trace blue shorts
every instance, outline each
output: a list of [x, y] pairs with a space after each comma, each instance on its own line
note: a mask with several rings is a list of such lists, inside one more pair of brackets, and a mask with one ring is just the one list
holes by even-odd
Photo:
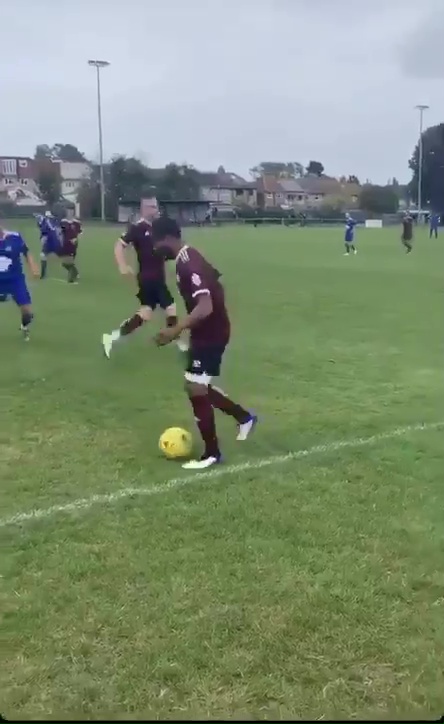
[[58, 255], [60, 251], [60, 242], [55, 239], [47, 237], [42, 237], [42, 253], [45, 255], [54, 254]]
[[354, 239], [353, 235], [350, 235], [346, 234], [345, 237], [345, 243], [352, 244], [354, 244]]
[[27, 286], [25, 277], [21, 277], [15, 280], [1, 281], [0, 279], [0, 302], [7, 301], [10, 297], [19, 306], [31, 305], [31, 296]]

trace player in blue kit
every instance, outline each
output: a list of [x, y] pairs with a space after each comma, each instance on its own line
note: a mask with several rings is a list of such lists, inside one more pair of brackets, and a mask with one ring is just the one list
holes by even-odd
[[40, 257], [41, 259], [40, 279], [46, 278], [47, 270], [48, 256], [51, 254], [59, 255], [61, 247], [61, 231], [59, 221], [48, 210], [44, 216], [40, 215], [36, 216], [39, 229], [42, 248]]
[[354, 235], [355, 227], [357, 222], [353, 219], [349, 213], [346, 213], [345, 218], [345, 237], [344, 235], [345, 248], [346, 250], [344, 255], [349, 255], [352, 251], [355, 255], [357, 252], [354, 242]]
[[429, 221], [429, 238], [433, 237], [438, 238], [438, 231], [440, 220], [440, 215], [436, 213], [432, 213], [430, 216]]
[[25, 340], [29, 341], [29, 326], [33, 318], [31, 303], [31, 298], [28, 288], [22, 262], [22, 256], [26, 259], [28, 266], [35, 277], [39, 277], [39, 269], [28, 249], [28, 247], [19, 232], [3, 230], [0, 226], [0, 301], [5, 302], [11, 298], [20, 309], [21, 317], [21, 329]]

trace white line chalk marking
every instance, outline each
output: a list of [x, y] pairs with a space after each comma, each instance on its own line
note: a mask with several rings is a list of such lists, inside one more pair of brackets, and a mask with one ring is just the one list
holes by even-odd
[[417, 424], [398, 428], [367, 437], [344, 440], [323, 444], [277, 456], [255, 460], [235, 465], [221, 466], [207, 472], [197, 473], [191, 476], [173, 478], [155, 486], [144, 488], [137, 488], [127, 487], [115, 492], [107, 494], [97, 494], [65, 504], [55, 505], [42, 509], [34, 509], [28, 512], [18, 513], [8, 518], [0, 519], [0, 528], [53, 517], [58, 514], [71, 513], [88, 510], [95, 505], [105, 505], [134, 496], [151, 496], [165, 493], [171, 490], [204, 480], [211, 480], [248, 471], [253, 471], [318, 454], [331, 453], [346, 448], [353, 448], [372, 445], [391, 438], [402, 437], [411, 433], [436, 429], [444, 426], [443, 422]]

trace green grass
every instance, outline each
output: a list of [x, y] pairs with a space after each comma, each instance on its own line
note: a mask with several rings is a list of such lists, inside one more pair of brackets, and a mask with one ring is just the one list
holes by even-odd
[[[370, 446], [337, 449], [280, 464], [193, 482], [156, 495], [136, 496], [2, 528], [0, 711], [8, 718], [337, 718], [436, 717], [444, 712], [444, 558], [442, 430], [432, 429], [381, 440]], [[401, 252], [398, 229], [358, 232], [359, 255], [342, 257], [342, 230], [268, 228], [189, 231], [188, 236], [223, 272], [234, 325], [234, 339], [225, 363], [223, 385], [232, 395], [259, 412], [262, 422], [253, 439], [243, 446], [235, 443], [231, 423], [218, 419], [227, 464], [252, 462], [315, 445], [383, 433], [397, 427], [444, 419], [442, 241], [430, 241], [419, 231], [413, 255]], [[118, 277], [111, 258], [115, 230], [86, 230], [80, 251], [81, 285], [72, 288], [53, 280], [31, 283], [36, 317], [29, 346], [18, 335], [16, 309], [1, 305], [0, 450], [1, 518], [132, 487], [150, 488], [182, 474], [179, 467], [158, 457], [158, 434], [171, 424], [194, 428], [182, 387], [181, 362], [174, 347], [159, 350], [150, 342], [158, 321], [117, 348], [110, 363], [101, 356], [100, 335], [115, 326], [135, 310], [132, 285]], [[49, 274], [64, 278], [54, 262]]]

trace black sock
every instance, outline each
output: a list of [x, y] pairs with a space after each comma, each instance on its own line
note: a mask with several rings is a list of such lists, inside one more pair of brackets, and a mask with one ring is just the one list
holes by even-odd
[[345, 247], [347, 255], [348, 254], [350, 253], [350, 249], [348, 244], [346, 242]]
[[135, 314], [130, 318], [126, 320], [121, 324], [120, 328], [120, 332], [122, 336], [126, 336], [130, 334], [143, 325], [144, 321], [139, 314]]
[[73, 263], [72, 263], [69, 268], [68, 273], [68, 283], [72, 283], [76, 281], [78, 276], [78, 270], [75, 264]]
[[29, 312], [23, 312], [22, 314], [22, 318], [21, 325], [22, 323], [22, 328], [25, 329], [29, 326], [33, 319], [33, 314]]

